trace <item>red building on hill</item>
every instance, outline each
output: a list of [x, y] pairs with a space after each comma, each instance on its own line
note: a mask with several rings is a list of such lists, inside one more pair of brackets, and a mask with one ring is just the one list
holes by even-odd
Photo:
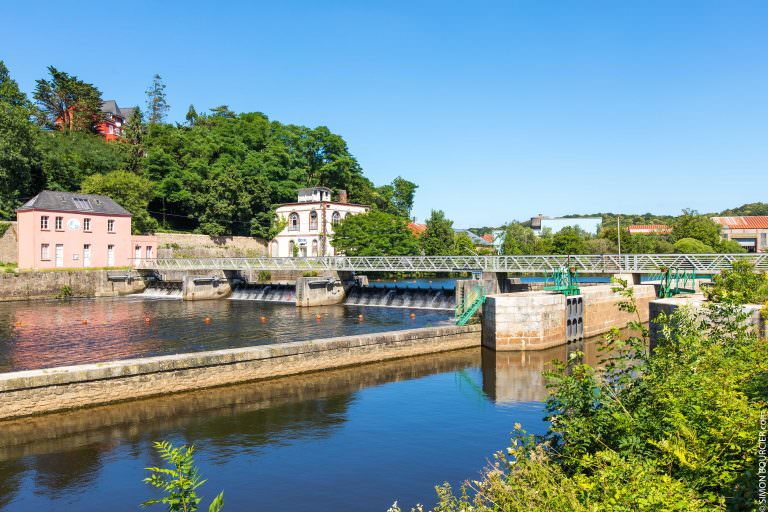
[[136, 107], [123, 109], [119, 108], [115, 100], [108, 100], [102, 103], [102, 111], [105, 116], [104, 120], [98, 126], [99, 133], [103, 134], [107, 141], [122, 137], [124, 128]]

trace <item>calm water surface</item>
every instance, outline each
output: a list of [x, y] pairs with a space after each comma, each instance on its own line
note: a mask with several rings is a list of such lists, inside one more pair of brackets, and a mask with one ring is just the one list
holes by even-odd
[[300, 309], [292, 305], [247, 301], [213, 300], [209, 301], [155, 300], [139, 297], [119, 297], [62, 301], [12, 302], [0, 303], [0, 372], [207, 350], [230, 348], [395, 330], [438, 325], [450, 322], [453, 312], [336, 305]]
[[[566, 347], [541, 352], [500, 354], [472, 349], [183, 394], [3, 423], [0, 429], [0, 511], [135, 511], [139, 502], [153, 495], [142, 481], [145, 466], [159, 464], [151, 445], [154, 440], [166, 439], [176, 443], [197, 443], [201, 471], [209, 480], [202, 492], [207, 501], [220, 490], [225, 490], [226, 510], [291, 511], [384, 511], [396, 499], [403, 505], [434, 502], [433, 486], [447, 480], [455, 485], [469, 478], [476, 478], [495, 450], [506, 447], [515, 421], [530, 431], [542, 432], [542, 399], [546, 396], [541, 371], [551, 359], [566, 357]], [[588, 344], [583, 348], [591, 359], [595, 350]]]

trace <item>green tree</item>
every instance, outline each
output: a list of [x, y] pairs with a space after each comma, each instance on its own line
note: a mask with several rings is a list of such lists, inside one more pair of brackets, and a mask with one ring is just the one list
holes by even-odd
[[707, 254], [716, 252], [713, 247], [710, 246], [695, 238], [683, 238], [674, 243], [675, 252], [686, 254]]
[[127, 152], [128, 156], [126, 163], [126, 169], [140, 175], [143, 171], [143, 166], [146, 153], [146, 148], [144, 143], [145, 135], [145, 129], [143, 121], [143, 114], [139, 108], [134, 108], [130, 116], [125, 125], [124, 132], [124, 142], [129, 145]]
[[159, 74], [155, 74], [151, 84], [146, 91], [147, 120], [151, 125], [163, 123], [170, 108], [167, 102], [166, 94], [165, 90], [166, 86]]
[[529, 227], [517, 222], [512, 222], [505, 228], [505, 236], [502, 250], [505, 255], [525, 255], [537, 253], [537, 237], [533, 230]]
[[566, 226], [552, 236], [552, 250], [554, 254], [584, 254], [587, 250], [585, 242], [588, 238], [587, 234], [577, 227], [570, 226]]
[[94, 85], [87, 83], [68, 73], [60, 71], [52, 66], [48, 66], [50, 80], [41, 79], [37, 80], [34, 97], [40, 109], [41, 122], [51, 128], [57, 128], [67, 131], [79, 131], [96, 133], [98, 124], [103, 120], [101, 92]]
[[417, 255], [419, 251], [419, 243], [407, 226], [407, 219], [376, 210], [364, 214], [349, 216], [336, 226], [334, 236], [331, 243], [337, 252], [349, 256], [380, 256], [403, 255]]
[[426, 229], [420, 238], [421, 246], [423, 253], [428, 256], [434, 256], [449, 255], [453, 253], [454, 242], [455, 234], [453, 228], [453, 222], [446, 218], [443, 210], [432, 210], [430, 217], [426, 222]]
[[20, 90], [17, 83], [12, 79], [4, 62], [0, 59], [0, 215], [7, 218], [12, 216], [21, 199], [32, 194], [35, 180], [39, 181], [39, 168], [40, 158], [39, 149], [36, 142], [38, 128], [30, 121], [32, 107], [26, 97]]
[[731, 270], [726, 270], [713, 276], [713, 285], [704, 290], [705, 295], [710, 301], [721, 303], [746, 304], [764, 304], [768, 299], [768, 273], [757, 271], [751, 263], [746, 261], [734, 261]]
[[89, 194], [98, 194], [105, 195], [113, 199], [119, 204], [132, 213], [132, 229], [135, 234], [154, 231], [158, 226], [158, 222], [147, 212], [147, 207], [154, 194], [152, 183], [147, 179], [127, 171], [120, 170], [110, 172], [106, 174], [93, 174], [84, 179], [81, 185], [81, 192]]
[[700, 214], [694, 210], [685, 209], [680, 217], [674, 222], [670, 241], [675, 242], [687, 238], [692, 238], [698, 240], [704, 244], [714, 248], [718, 246], [720, 242], [720, 229], [719, 225], [706, 216]]
[[185, 117], [188, 125], [192, 126], [196, 123], [198, 116], [197, 112], [194, 107], [194, 105], [190, 104], [188, 111]]
[[392, 181], [393, 192], [391, 202], [396, 214], [406, 218], [410, 218], [413, 206], [415, 194], [418, 185], [399, 176]]
[[455, 234], [452, 248], [450, 254], [458, 256], [469, 255], [476, 255], [478, 253], [471, 238], [466, 233], [462, 232]]

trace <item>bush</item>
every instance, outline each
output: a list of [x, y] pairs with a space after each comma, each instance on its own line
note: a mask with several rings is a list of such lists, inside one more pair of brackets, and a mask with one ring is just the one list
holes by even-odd
[[716, 253], [715, 249], [711, 246], [704, 243], [699, 240], [692, 238], [684, 238], [679, 240], [674, 244], [675, 252], [686, 254], [701, 254]]
[[[755, 473], [760, 412], [768, 398], [768, 343], [749, 331], [740, 312], [742, 306], [713, 304], [696, 316], [681, 308], [670, 317], [657, 319], [662, 327], [652, 354], [648, 350], [648, 330], [637, 320], [628, 327], [637, 334], [624, 339], [616, 328], [600, 346], [602, 361], [594, 367], [581, 362], [582, 354], [574, 353], [567, 363], [559, 363], [546, 375], [553, 392], [547, 403], [551, 430], [542, 437], [527, 436], [516, 424], [512, 445], [505, 454], [500, 452], [480, 480], [465, 484], [458, 496], [446, 485], [437, 488], [439, 503], [435, 512], [535, 511], [752, 510], [757, 501]], [[619, 307], [628, 312], [638, 312], [632, 291], [622, 282], [617, 288], [627, 299]]]
[[761, 304], [768, 301], [768, 274], [761, 272], [756, 272], [753, 265], [746, 261], [737, 261], [733, 263], [732, 268], [714, 276], [712, 286], [707, 287], [704, 292], [708, 300], [715, 302], [743, 304]]

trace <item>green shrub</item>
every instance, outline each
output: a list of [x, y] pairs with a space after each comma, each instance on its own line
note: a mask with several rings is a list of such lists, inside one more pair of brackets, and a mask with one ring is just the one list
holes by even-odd
[[714, 302], [719, 302], [741, 304], [761, 304], [768, 301], [768, 275], [764, 272], [756, 272], [754, 267], [749, 261], [735, 261], [731, 270], [726, 270], [714, 276], [712, 285], [704, 289], [705, 297]]
[[271, 277], [271, 273], [270, 272], [265, 270], [261, 270], [258, 274], [258, 281], [262, 282], [266, 282], [270, 281]]
[[674, 243], [675, 252], [686, 254], [704, 254], [717, 252], [713, 247], [693, 238], [683, 238]]
[[0, 222], [0, 238], [2, 238], [7, 231], [11, 226], [11, 224], [6, 222]]

